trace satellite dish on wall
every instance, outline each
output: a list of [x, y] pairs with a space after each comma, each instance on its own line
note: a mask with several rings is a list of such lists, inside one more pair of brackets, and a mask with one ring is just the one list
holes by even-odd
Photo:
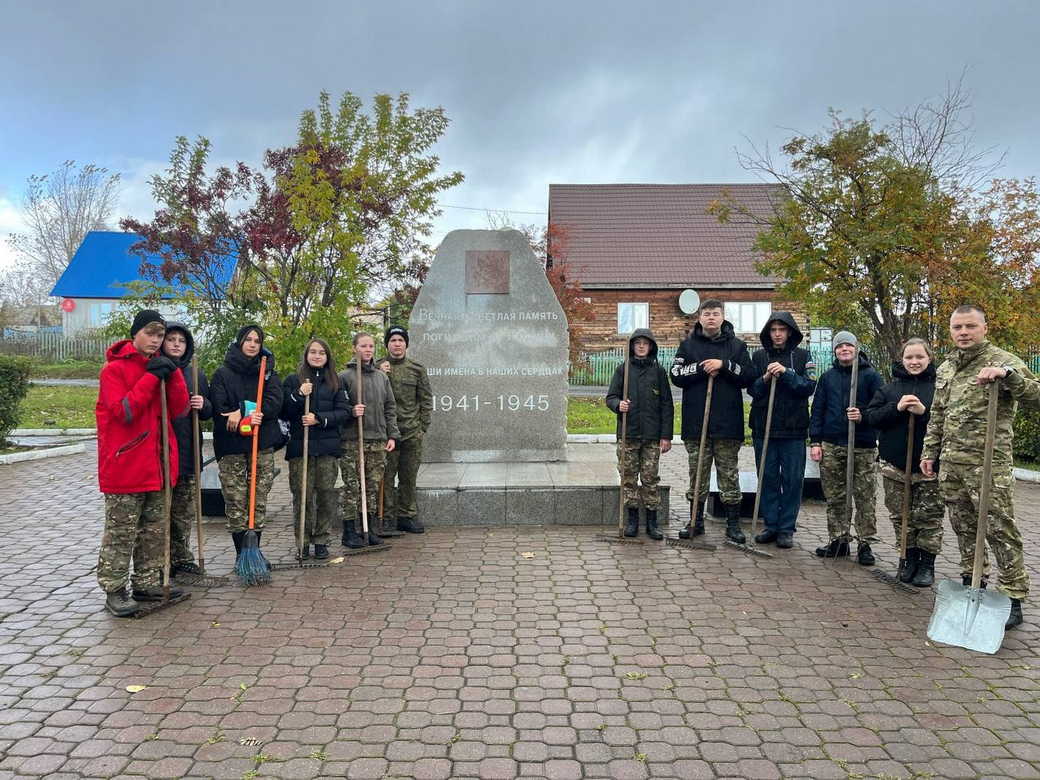
[[700, 303], [700, 299], [698, 293], [692, 289], [687, 289], [682, 291], [679, 297], [678, 304], [681, 311], [685, 314], [690, 314], [694, 313], [698, 310]]

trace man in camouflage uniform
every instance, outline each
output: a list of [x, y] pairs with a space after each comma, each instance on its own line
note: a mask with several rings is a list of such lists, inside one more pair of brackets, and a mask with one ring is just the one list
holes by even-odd
[[[987, 326], [983, 310], [967, 304], [954, 310], [949, 327], [957, 351], [938, 368], [935, 393], [920, 466], [926, 475], [934, 474], [938, 464], [939, 484], [960, 546], [962, 579], [968, 585], [973, 571], [978, 508], [990, 384], [999, 382], [999, 402], [993, 454], [992, 486], [986, 539], [995, 556], [1000, 572], [1000, 587], [1013, 602], [1007, 625], [1009, 629], [1023, 621], [1022, 603], [1029, 591], [1029, 579], [1024, 565], [1022, 537], [1014, 521], [1012, 457], [1013, 422], [1019, 400], [1034, 405], [1040, 403], [1040, 382], [1018, 357], [995, 346], [986, 339]], [[984, 575], [988, 570], [988, 561], [984, 556]]]
[[[647, 535], [656, 541], [664, 538], [658, 526], [657, 512], [660, 506], [659, 473], [660, 455], [670, 450], [673, 436], [674, 407], [667, 373], [657, 360], [658, 347], [651, 331], [645, 328], [635, 329], [629, 340], [628, 392], [625, 396], [625, 363], [620, 364], [615, 371], [605, 399], [606, 406], [617, 414], [617, 452], [623, 499], [627, 512], [624, 534], [628, 537], [637, 537], [640, 501], [645, 508]], [[624, 420], [626, 425], [622, 444], [622, 424]]]
[[406, 356], [409, 339], [408, 331], [403, 326], [392, 326], [386, 332], [384, 340], [389, 356], [386, 365], [396, 405], [397, 421], [401, 436], [395, 449], [386, 455], [386, 468], [384, 476], [384, 524], [395, 522], [398, 530], [410, 533], [424, 533], [424, 525], [417, 519], [416, 482], [422, 454], [422, 439], [430, 424], [432, 409], [432, 391], [425, 367]]

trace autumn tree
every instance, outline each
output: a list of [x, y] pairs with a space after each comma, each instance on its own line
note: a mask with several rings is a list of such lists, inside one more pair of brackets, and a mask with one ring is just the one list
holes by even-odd
[[[271, 334], [278, 361], [294, 364], [311, 335], [324, 335], [342, 355], [352, 330], [351, 319], [373, 299], [420, 280], [414, 257], [424, 250], [439, 192], [462, 181], [459, 171], [438, 176], [439, 160], [430, 150], [448, 126], [442, 108], [410, 110], [408, 96], [376, 95], [368, 113], [359, 98], [347, 92], [333, 112], [328, 93], [321, 93], [317, 109], [302, 113], [295, 146], [266, 151], [262, 170], [253, 170], [242, 163], [207, 173], [209, 141], [178, 139], [167, 174], [153, 178], [153, 191], [160, 206], [151, 222], [124, 219], [122, 226], [145, 237], [135, 248], [143, 255], [158, 254], [163, 263], [142, 269], [160, 283], [177, 282], [188, 289], [188, 301], [207, 299], [208, 322], [242, 321], [233, 313], [253, 315]], [[229, 285], [220, 285], [220, 264], [233, 257], [238, 265]]]
[[1036, 187], [1029, 183], [996, 182], [980, 191], [996, 163], [991, 150], [976, 150], [966, 114], [969, 100], [958, 84], [936, 103], [925, 103], [881, 126], [869, 113], [854, 121], [831, 111], [829, 127], [820, 134], [795, 136], [781, 147], [785, 165], [756, 150], [739, 155], [744, 167], [783, 186], [771, 215], [758, 217], [728, 196], [714, 203], [711, 210], [722, 220], [753, 222], [762, 228], [754, 245], [764, 256], [758, 269], [786, 280], [779, 293], [804, 303], [812, 319], [837, 326], [866, 322], [871, 340], [896, 360], [901, 343], [914, 334], [942, 343], [951, 308], [969, 300], [992, 312], [993, 331], [1006, 339], [1029, 338], [1037, 323], [1031, 313], [1015, 318], [1008, 305], [1036, 292], [1037, 255], [1029, 252], [1038, 231], [1028, 218]]
[[67, 160], [52, 173], [28, 177], [21, 204], [27, 231], [10, 235], [7, 241], [18, 257], [20, 278], [11, 278], [11, 272], [6, 273], [5, 295], [19, 295], [11, 301], [20, 305], [39, 305], [44, 303], [54, 285], [89, 231], [105, 229], [117, 199], [120, 176], [94, 164], [79, 166], [75, 161]]

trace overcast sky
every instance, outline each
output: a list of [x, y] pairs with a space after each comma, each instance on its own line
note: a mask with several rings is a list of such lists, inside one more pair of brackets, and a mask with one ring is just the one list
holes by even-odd
[[[67, 159], [104, 165], [124, 177], [118, 215], [150, 216], [153, 207], [146, 179], [163, 168], [176, 135], [208, 136], [217, 162], [258, 161], [264, 149], [292, 143], [300, 111], [314, 105], [322, 88], [334, 95], [410, 92], [414, 106], [443, 106], [452, 122], [438, 148], [444, 170], [462, 170], [467, 181], [442, 196], [445, 207], [434, 240], [453, 228], [487, 226], [483, 209], [546, 212], [548, 183], [652, 182], [671, 183], [754, 181], [737, 163], [734, 147], [747, 148], [746, 139], [775, 145], [796, 132], [814, 132], [824, 127], [829, 106], [855, 116], [869, 108], [884, 116], [938, 95], [966, 69], [965, 86], [972, 92], [977, 143], [1007, 151], [1001, 176], [1032, 177], [1039, 169], [1040, 3], [939, 0], [935, 2], [752, 2], [725, 9], [719, 2], [436, 2], [328, 2], [269, 0], [152, 2], [0, 0], [0, 236], [18, 228], [20, 196], [27, 176], [52, 170]], [[514, 222], [544, 223], [544, 214], [513, 213]], [[0, 263], [11, 261], [5, 245]]]

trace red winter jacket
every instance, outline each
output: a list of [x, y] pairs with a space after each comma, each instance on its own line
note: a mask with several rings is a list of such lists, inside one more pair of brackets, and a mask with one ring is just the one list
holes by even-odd
[[[160, 380], [145, 369], [149, 359], [137, 351], [130, 340], [123, 340], [111, 345], [106, 354], [107, 364], [102, 368], [96, 412], [98, 436], [98, 465], [100, 490], [104, 493], [123, 494], [155, 491], [163, 488], [160, 424], [161, 406], [159, 394]], [[171, 420], [184, 412], [189, 402], [189, 396], [181, 371], [173, 371], [167, 379], [166, 390], [170, 424], [168, 428], [170, 452], [171, 486], [176, 484], [178, 473], [178, 450]]]

